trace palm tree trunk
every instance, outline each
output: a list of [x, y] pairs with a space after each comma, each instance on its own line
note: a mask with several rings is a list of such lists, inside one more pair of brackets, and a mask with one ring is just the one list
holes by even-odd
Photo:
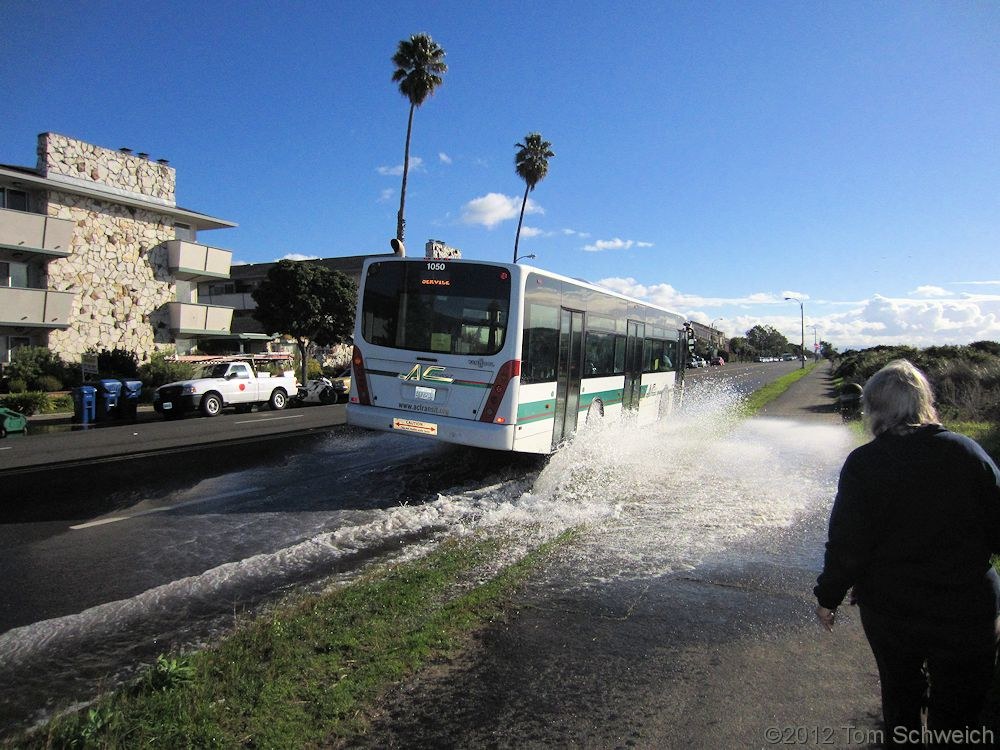
[[513, 262], [517, 261], [518, 254], [519, 238], [522, 226], [524, 213], [525, 212], [526, 202], [530, 188], [530, 185], [526, 185], [526, 189], [523, 198], [515, 240]]
[[405, 202], [409, 161], [409, 155], [413, 118], [415, 105], [411, 103], [408, 119], [408, 123], [405, 146], [400, 202], [400, 205], [397, 217], [397, 224], [396, 239], [402, 243], [404, 239], [405, 229]]

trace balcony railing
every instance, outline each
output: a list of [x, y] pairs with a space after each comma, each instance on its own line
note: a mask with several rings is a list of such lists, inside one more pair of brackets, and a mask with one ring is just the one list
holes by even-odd
[[175, 335], [189, 336], [193, 337], [219, 335], [229, 335], [231, 331], [233, 309], [228, 307], [177, 302], [169, 302], [168, 306], [171, 332]]
[[45, 255], [56, 257], [64, 257], [70, 255], [74, 225], [74, 221], [54, 218], [44, 215], [9, 209], [0, 209], [0, 247], [28, 254]]
[[0, 326], [11, 327], [29, 327], [59, 329], [68, 328], [75, 293], [49, 290], [12, 287], [0, 287]]
[[232, 252], [183, 240], [171, 240], [166, 242], [168, 253], [169, 272], [177, 279], [192, 281], [215, 279], [230, 277]]

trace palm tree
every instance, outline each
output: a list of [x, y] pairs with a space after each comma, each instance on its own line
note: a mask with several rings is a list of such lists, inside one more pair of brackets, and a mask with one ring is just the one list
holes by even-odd
[[397, 216], [397, 230], [396, 237], [401, 243], [404, 239], [405, 221], [404, 215], [411, 135], [414, 110], [425, 101], [443, 81], [441, 75], [447, 71], [447, 66], [444, 61], [445, 51], [426, 34], [418, 34], [399, 42], [398, 49], [391, 60], [396, 67], [391, 80], [399, 83], [399, 92], [410, 100], [410, 106], [405, 147], [399, 212]]
[[556, 155], [551, 150], [551, 143], [542, 139], [541, 133], [533, 132], [526, 136], [523, 143], [514, 144], [518, 150], [515, 156], [515, 168], [518, 175], [524, 180], [526, 184], [514, 246], [514, 262], [517, 262], [519, 241], [528, 194], [548, 173], [548, 160]]

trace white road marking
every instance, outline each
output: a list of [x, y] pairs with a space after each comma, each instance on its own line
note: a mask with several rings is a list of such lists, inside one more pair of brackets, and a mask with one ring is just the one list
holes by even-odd
[[198, 498], [168, 506], [159, 507], [127, 515], [102, 518], [69, 527], [74, 531], [108, 524], [181, 508], [200, 503], [244, 495], [263, 490], [263, 487], [251, 487], [201, 498]]
[[0, 450], [9, 450], [13, 449], [13, 446], [3, 446], [5, 447], [0, 447]]
[[296, 415], [292, 415], [273, 417], [263, 417], [261, 418], [234, 422], [234, 424], [238, 424], [257, 423], [263, 421], [271, 421], [289, 419], [301, 418], [305, 415], [300, 414]]

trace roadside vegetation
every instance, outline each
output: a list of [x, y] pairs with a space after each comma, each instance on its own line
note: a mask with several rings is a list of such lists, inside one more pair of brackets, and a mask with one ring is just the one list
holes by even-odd
[[922, 349], [900, 346], [879, 346], [863, 350], [852, 350], [841, 354], [833, 372], [837, 387], [851, 383], [864, 384], [868, 378], [892, 360], [907, 359], [923, 370], [932, 384], [940, 417], [948, 428], [971, 437], [981, 444], [994, 459], [1000, 461], [1000, 342], [981, 341], [964, 346], [941, 346]]
[[344, 742], [364, 732], [371, 704], [389, 687], [431, 661], [449, 656], [467, 641], [473, 631], [502, 616], [505, 603], [534, 567], [554, 548], [573, 536], [568, 531], [496, 574], [488, 573], [503, 540], [448, 541], [420, 560], [378, 567], [358, 581], [315, 595], [294, 599], [245, 621], [216, 646], [189, 654], [163, 655], [137, 682], [102, 697], [84, 710], [58, 718], [36, 732], [9, 740], [4, 746], [26, 748], [99, 747], [105, 748], [160, 747], [230, 748], [235, 747], [304, 747]]

